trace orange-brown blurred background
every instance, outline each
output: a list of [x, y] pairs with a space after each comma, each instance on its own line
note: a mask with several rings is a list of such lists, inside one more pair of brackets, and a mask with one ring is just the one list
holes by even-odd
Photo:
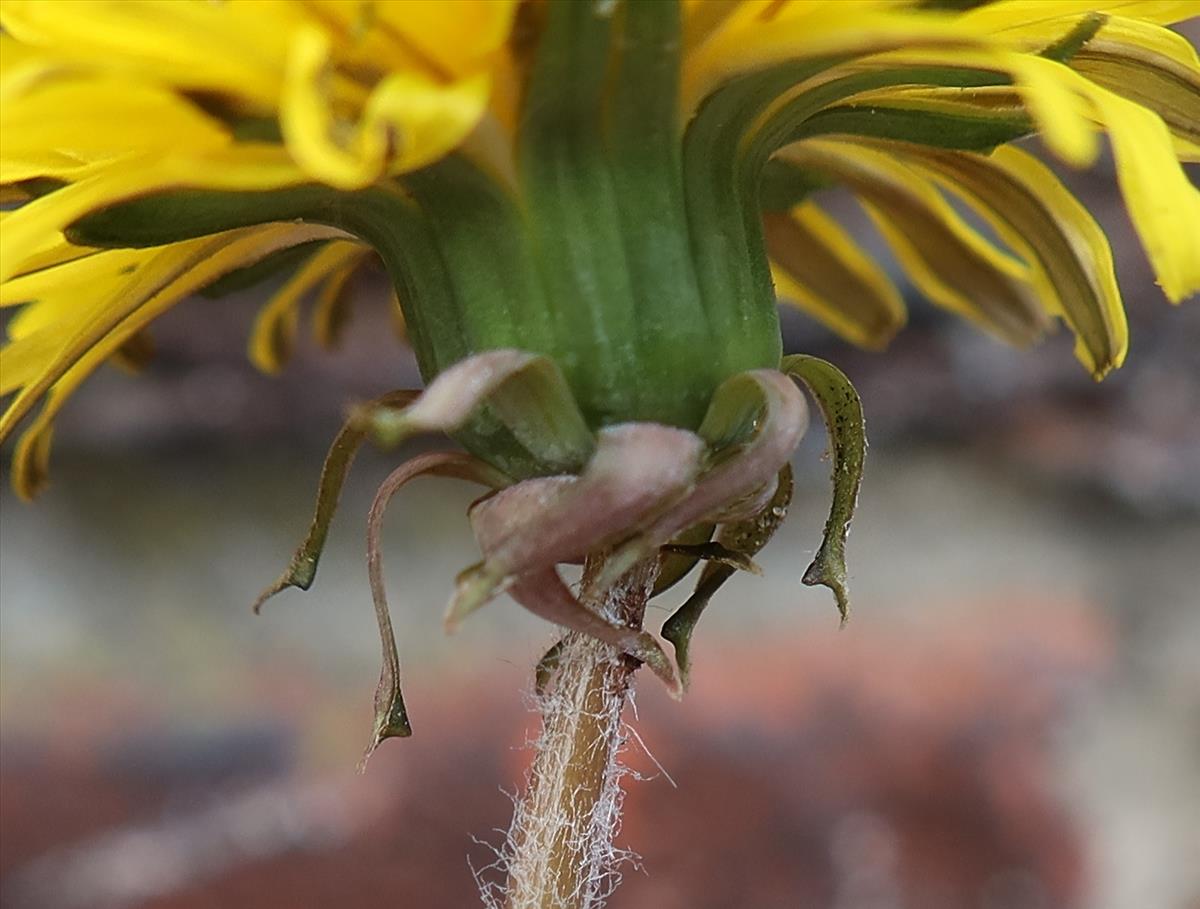
[[[798, 454], [795, 516], [760, 559], [767, 576], [736, 578], [698, 628], [693, 689], [681, 705], [641, 678], [627, 761], [645, 779], [629, 781], [622, 845], [632, 851], [613, 909], [791, 909], [1196, 909], [1200, 890], [1200, 311], [1161, 301], [1105, 178], [1076, 179], [1112, 233], [1134, 333], [1129, 366], [1096, 387], [1073, 359], [1065, 333], [1033, 352], [1010, 351], [914, 301], [912, 327], [882, 356], [853, 351], [795, 313], [784, 316], [789, 347], [834, 359], [861, 388], [872, 442], [859, 516], [849, 543], [855, 614], [842, 632], [828, 592], [798, 583], [818, 540], [829, 491], [819, 428]], [[505, 599], [490, 606], [451, 640], [440, 634], [440, 612], [455, 572], [477, 559], [463, 513], [473, 491], [434, 479], [400, 496], [387, 522], [385, 559], [415, 736], [383, 747], [362, 777], [353, 772], [368, 732], [378, 650], [364, 568], [364, 521], [370, 495], [395, 457], [367, 452], [355, 469], [315, 589], [281, 596], [256, 619], [247, 604], [280, 570], [305, 527], [320, 460], [346, 402], [415, 381], [410, 358], [391, 340], [380, 287], [367, 283], [343, 350], [330, 358], [305, 341], [281, 380], [256, 375], [241, 356], [257, 296], [196, 301], [164, 318], [154, 331], [159, 357], [141, 378], [108, 370], [74, 400], [59, 425], [52, 489], [32, 508], [0, 493], [0, 905], [14, 909], [411, 906], [438, 909], [478, 904], [472, 866], [486, 882], [538, 720], [530, 710], [531, 666], [555, 634]], [[649, 619], [655, 629], [682, 594], [671, 593]]]

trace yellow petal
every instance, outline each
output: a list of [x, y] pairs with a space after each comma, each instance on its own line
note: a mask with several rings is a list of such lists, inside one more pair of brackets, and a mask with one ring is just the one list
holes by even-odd
[[403, 310], [398, 294], [394, 286], [389, 281], [390, 287], [388, 309], [391, 316], [391, 324], [393, 332], [397, 340], [404, 343], [409, 341], [408, 332]]
[[435, 67], [434, 62], [422, 58], [418, 49], [391, 25], [396, 9], [402, 11], [407, 3], [377, 3], [371, 4], [341, 0], [305, 0], [306, 8], [313, 13], [307, 26], [319, 26], [329, 39], [341, 64], [365, 72], [375, 72], [383, 65], [393, 70], [415, 67], [432, 71]]
[[[117, 249], [86, 255], [49, 268], [40, 269], [12, 279], [0, 285], [0, 307], [17, 305], [47, 298], [78, 299], [79, 291], [90, 291], [92, 296], [97, 296], [97, 288], [109, 286], [112, 282], [121, 280], [144, 262], [153, 257], [156, 251], [143, 249], [131, 250]], [[15, 337], [14, 325], [19, 323], [19, 317], [9, 324], [9, 335]]]
[[1176, 156], [1174, 142], [1162, 118], [1153, 112], [1080, 77], [1098, 118], [1106, 127], [1112, 143], [1119, 184], [1133, 223], [1163, 289], [1170, 300], [1178, 302], [1200, 291], [1200, 191], [1190, 183]]
[[918, 87], [891, 87], [854, 94], [850, 103], [859, 106], [873, 104], [885, 104], [889, 106], [957, 115], [981, 115], [985, 113], [1009, 117], [1021, 114], [1025, 111], [1021, 95], [1010, 86], [997, 85], [964, 88]]
[[[340, 188], [353, 189], [367, 185], [382, 172], [388, 145], [388, 135], [378, 130], [371, 130], [337, 121], [328, 96], [332, 49], [329, 37], [317, 28], [307, 28], [295, 37], [290, 52], [285, 86], [281, 102], [280, 124], [289, 147], [301, 166], [322, 180]], [[335, 133], [350, 134], [348, 141]]]
[[1176, 157], [1183, 163], [1200, 163], [1200, 144], [1178, 136], [1172, 136]]
[[[1154, 25], [1141, 19], [1122, 16], [1109, 16], [1097, 33], [1079, 52], [1085, 55], [1136, 55], [1143, 51], [1151, 57], [1161, 57], [1194, 71], [1199, 64], [1197, 50], [1187, 38], [1173, 30]], [[1192, 4], [1195, 15], [1200, 15], [1200, 0]]]
[[815, 203], [807, 202], [786, 213], [767, 213], [764, 217], [765, 236], [778, 295], [820, 321], [850, 342], [872, 349], [879, 349], [886, 345], [906, 321], [906, 313], [899, 292], [873, 258], [862, 250], [850, 235]]
[[331, 42], [319, 29], [304, 29], [294, 40], [281, 107], [281, 126], [290, 150], [305, 169], [325, 182], [343, 189], [361, 188], [380, 176], [390, 163], [395, 170], [408, 170], [434, 161], [461, 143], [481, 119], [487, 107], [490, 77], [484, 72], [445, 85], [419, 72], [400, 72], [389, 75], [372, 92], [360, 121], [353, 123], [339, 119], [330, 95]]
[[[1061, 63], [1034, 55], [997, 47], [971, 48], [949, 48], [933, 47], [927, 49], [894, 51], [855, 63], [850, 69], [864, 71], [926, 67], [952, 68], [990, 72], [1011, 79], [1048, 146], [1067, 162], [1080, 167], [1094, 163], [1099, 147], [1087, 97], [1080, 92], [1078, 75]], [[889, 92], [880, 89], [874, 96], [885, 99]], [[895, 89], [901, 98], [907, 89]]]
[[274, 374], [282, 370], [294, 344], [298, 323], [298, 306], [305, 294], [347, 265], [356, 265], [369, 251], [359, 243], [348, 241], [336, 241], [328, 244], [311, 256], [285, 283], [259, 312], [251, 335], [249, 354], [251, 361], [264, 372]]
[[944, 16], [880, 12], [881, 5], [848, 0], [839, 3], [789, 4], [785, 8], [794, 14], [763, 22], [739, 12], [685, 60], [682, 94], [683, 109], [690, 114], [708, 94], [738, 75], [788, 61], [831, 61], [842, 55], [868, 55], [904, 48], [962, 48], [982, 46], [986, 38], [962, 28]]
[[[179, 300], [231, 270], [236, 269], [281, 249], [319, 238], [337, 236], [337, 231], [322, 227], [288, 224], [244, 229], [158, 248], [153, 256], [110, 293], [83, 304], [79, 316], [63, 326], [63, 345], [37, 381], [25, 387], [0, 419], [0, 441], [16, 423], [46, 390], [79, 362], [100, 362], [149, 320]], [[105, 351], [99, 360], [95, 360], [97, 351]]]
[[928, 180], [898, 161], [894, 153], [836, 140], [807, 140], [789, 147], [783, 154], [793, 163], [816, 170], [848, 185], [860, 199], [917, 288], [932, 301], [970, 320], [1018, 346], [1034, 341], [1047, 324], [1030, 283], [1028, 267], [993, 246], [966, 223]]
[[149, 156], [119, 162], [85, 179], [32, 200], [6, 217], [0, 240], [0, 282], [24, 270], [28, 257], [61, 241], [63, 230], [86, 214], [132, 198], [172, 188], [186, 187], [240, 190], [269, 189], [306, 182], [309, 177], [293, 163], [280, 147], [267, 145], [239, 145], [219, 149], [201, 158], [175, 157], [165, 159]]
[[682, 34], [685, 51], [691, 51], [707, 40], [709, 36], [718, 30], [739, 8], [743, 4], [743, 0], [684, 0]]
[[[869, 62], [869, 66], [926, 63], [930, 64], [1008, 68], [1013, 73], [1049, 147], [1069, 163], [1080, 166], [1091, 162], [1095, 145], [1094, 123], [1103, 127], [1110, 134], [1117, 163], [1118, 176], [1130, 213], [1160, 282], [1169, 298], [1177, 302], [1200, 289], [1200, 195], [1187, 179], [1176, 157], [1177, 143], [1157, 114], [1100, 86], [1063, 64], [1017, 52], [971, 51], [934, 49], [917, 55], [907, 51], [888, 54]], [[1173, 110], [1186, 122], [1190, 117], [1191, 89], [1185, 85], [1169, 98], [1156, 89], [1157, 103]], [[1174, 61], [1176, 74], [1187, 56], [1171, 38], [1154, 42], [1156, 50], [1168, 50], [1158, 62], [1165, 67], [1167, 60]], [[1144, 29], [1126, 24], [1111, 34], [1138, 36], [1139, 41], [1151, 43]]]
[[1034, 284], [1044, 293], [1044, 305], [1061, 314], [1077, 335], [1075, 354], [1097, 379], [1122, 363], [1128, 347], [1128, 329], [1113, 269], [1112, 251], [1100, 226], [1046, 166], [1016, 147], [1004, 146], [987, 156], [909, 146], [903, 150], [904, 159], [962, 198], [995, 228], [1001, 237], [1035, 266]]
[[53, 436], [52, 422], [48, 419], [31, 429], [20, 438], [13, 454], [11, 483], [14, 490], [21, 499], [28, 502], [45, 488], [48, 477], [50, 449]]
[[[0, 440], [7, 436], [13, 426], [44, 393], [78, 362], [88, 356], [131, 313], [200, 262], [205, 255], [217, 253], [228, 241], [225, 236], [188, 241], [155, 250], [145, 268], [135, 270], [115, 289], [106, 286], [95, 298], [84, 298], [75, 313], [43, 323], [42, 328], [55, 328], [59, 341], [55, 355], [46, 362], [35, 380], [27, 384], [0, 419]], [[0, 354], [0, 364], [4, 363], [8, 350], [7, 346]]]
[[45, 237], [40, 249], [35, 253], [26, 257], [21, 267], [14, 277], [21, 276], [95, 254], [99, 251], [94, 248], [76, 245], [67, 241], [63, 235], [52, 235]]
[[[1162, 27], [1127, 18], [1110, 17], [1069, 61], [1069, 67], [1091, 80], [1158, 113], [1176, 133], [1193, 138], [1200, 134], [1200, 61], [1194, 48], [1180, 35]], [[856, 94], [855, 103], [873, 102], [911, 104], [942, 110], [964, 105], [974, 109], [1003, 112], [1011, 109], [1013, 100], [1020, 100], [1009, 87], [964, 89], [899, 87]], [[1076, 21], [1055, 20], [1043, 24], [1030, 44], [1038, 49], [1070, 32]], [[1077, 116], [1095, 118], [1086, 92], [1080, 93], [1077, 82], [1059, 72], [1067, 89], [1080, 97], [1084, 107], [1073, 101]], [[898, 63], [902, 56], [892, 55], [870, 61], [872, 68], [884, 61]], [[946, 60], [945, 53], [926, 58]]]
[[[32, 291], [37, 294], [37, 301], [26, 306], [7, 323], [7, 333], [12, 342], [0, 352], [5, 394], [31, 380], [21, 366], [21, 362], [32, 362], [48, 350], [47, 344], [55, 344], [54, 352], [61, 348], [77, 326], [96, 316], [97, 307], [129, 285], [132, 273], [156, 258], [158, 249], [104, 251], [0, 286], [0, 291], [9, 291], [15, 301], [27, 299]], [[147, 361], [153, 349], [144, 333], [133, 338], [117, 352], [118, 364], [135, 371]]]
[[370, 249], [360, 247], [359, 256], [350, 260], [330, 272], [318, 295], [312, 314], [312, 330], [317, 343], [327, 350], [333, 350], [339, 343], [343, 329], [348, 319], [349, 287], [351, 279], [372, 254]]
[[7, 343], [0, 354], [0, 396], [5, 396], [34, 381], [47, 362], [62, 345], [62, 335], [51, 325], [21, 336], [11, 336], [15, 339]]
[[0, 25], [21, 42], [85, 59], [102, 61], [115, 69], [151, 77], [182, 88], [217, 91], [267, 105], [274, 103], [281, 83], [288, 36], [308, 19], [300, 5], [272, 0], [229, 0], [219, 3], [168, 0], [7, 0], [0, 7]]
[[[423, 0], [384, 3], [271, 0], [55, 0], [4, 0], [1, 12], [6, 45], [0, 88], [6, 103], [29, 92], [91, 92], [98, 102], [72, 104], [74, 118], [48, 117], [35, 128], [11, 131], [38, 151], [75, 149], [93, 155], [107, 151], [114, 124], [128, 126], [120, 153], [166, 146], [177, 155], [197, 145], [192, 134], [195, 123], [175, 123], [190, 111], [184, 93], [215, 98], [224, 109], [253, 116], [278, 114], [291, 151], [312, 175], [342, 188], [360, 188], [387, 171], [420, 167], [460, 145], [479, 122], [487, 106], [491, 74], [504, 58], [517, 0], [457, 0], [453, 4]], [[15, 144], [7, 157], [13, 180], [40, 174]], [[113, 106], [131, 106], [153, 93], [164, 114], [104, 113]], [[78, 128], [82, 143], [63, 143], [59, 133]], [[60, 166], [40, 173], [79, 178]], [[117, 80], [129, 87], [103, 86]]]
[[220, 236], [189, 241], [161, 248], [151, 264], [133, 275], [127, 287], [93, 307], [93, 315], [75, 329], [33, 379], [24, 386], [0, 419], [0, 440], [8, 436], [24, 416], [45, 396], [43, 408], [27, 429], [14, 457], [13, 484], [23, 498], [35, 494], [38, 481], [43, 478], [50, 423], [71, 393], [89, 375], [151, 321], [179, 301], [232, 270], [244, 267], [278, 250], [304, 242], [335, 236], [337, 232], [317, 226], [274, 225], [229, 232]]
[[5, 161], [58, 150], [84, 162], [100, 157], [114, 157], [144, 150], [188, 150], [201, 151], [228, 143], [230, 137], [226, 128], [175, 93], [127, 79], [109, 77], [85, 80], [60, 80], [6, 100], [0, 108], [0, 168]]
[[0, 281], [6, 281], [23, 270], [29, 257], [60, 240], [65, 227], [89, 212], [163, 187], [163, 177], [145, 167], [132, 167], [96, 175], [33, 200], [9, 214], [0, 233]]
[[[29, 151], [19, 155], [4, 150], [0, 152], [0, 184], [9, 185], [41, 177], [48, 177], [70, 183], [84, 178], [96, 170], [96, 162], [89, 162], [64, 152], [55, 150]], [[26, 196], [18, 201], [28, 201]]]
[[1038, 126], [1043, 139], [1050, 148], [1067, 162], [1077, 166], [1087, 166], [1095, 161], [1099, 149], [1095, 134], [1086, 121], [1086, 106], [1079, 94], [1073, 92], [1066, 81], [1069, 68], [1054, 61], [1024, 54], [1013, 53], [1004, 55], [1028, 109]]
[[1194, 143], [1200, 139], [1200, 66], [1195, 49], [1181, 36], [1167, 30], [1133, 20], [1117, 19], [1109, 22], [1071, 61], [1071, 67], [1094, 82], [1157, 113], [1173, 132]]
[[367, 126], [384, 130], [398, 139], [391, 163], [391, 171], [415, 170], [440, 158], [462, 143], [479, 122], [487, 108], [490, 86], [489, 77], [485, 72], [469, 77], [443, 88], [416, 74], [400, 73], [388, 77], [375, 91], [368, 104], [364, 119]]
[[1098, 13], [1135, 17], [1151, 22], [1166, 24], [1183, 20], [1200, 13], [1200, 4], [1193, 0], [1002, 0], [983, 4], [964, 13], [958, 20], [969, 26], [988, 31], [1027, 29], [1063, 18]]
[[507, 40], [519, 3], [515, 0], [458, 0], [449, 4], [441, 0], [407, 0], [403, 3], [377, 4], [380, 25], [416, 50], [420, 57], [454, 78], [463, 78], [476, 73]]

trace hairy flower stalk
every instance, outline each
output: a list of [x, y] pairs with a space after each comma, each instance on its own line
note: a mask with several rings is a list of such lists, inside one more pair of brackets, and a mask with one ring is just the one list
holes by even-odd
[[[507, 873], [506, 909], [557, 909], [561, 907], [591, 907], [599, 904], [612, 884], [616, 859], [612, 841], [619, 821], [621, 795], [618, 756], [622, 745], [623, 711], [638, 663], [586, 634], [570, 634], [560, 643], [552, 688], [539, 692], [543, 724], [526, 792], [516, 807], [505, 856]], [[618, 623], [639, 628], [658, 570], [657, 560], [650, 559], [633, 569], [588, 607]], [[603, 570], [603, 556], [596, 556], [584, 566], [584, 585]]]
[[[848, 606], [844, 548], [866, 454], [862, 407], [848, 379], [828, 362], [783, 352], [776, 302], [790, 303], [857, 345], [882, 349], [906, 320], [896, 270], [924, 297], [1002, 340], [1025, 346], [1062, 323], [1074, 334], [1076, 357], [1096, 379], [1122, 364], [1130, 339], [1104, 230], [1024, 140], [1038, 134], [1044, 150], [1072, 167], [1090, 166], [1106, 136], [1132, 223], [1166, 297], [1176, 303], [1200, 291], [1200, 196], [1181, 166], [1200, 159], [1200, 59], [1170, 24], [1200, 12], [1197, 0], [545, 0], [279, 0], [0, 0], [0, 307], [12, 307], [0, 360], [0, 442], [18, 432], [11, 481], [26, 499], [46, 485], [54, 420], [82, 382], [107, 362], [144, 366], [153, 320], [184, 299], [281, 279], [251, 330], [249, 356], [268, 373], [285, 369], [310, 296], [313, 333], [324, 346], [337, 344], [352, 275], [374, 259], [383, 262], [425, 389], [393, 391], [354, 409], [325, 460], [310, 529], [284, 572], [258, 599], [312, 586], [343, 483], [362, 443], [391, 448], [418, 434], [447, 434], [465, 450], [426, 454], [398, 466], [379, 490], [368, 519], [368, 574], [384, 652], [371, 745], [412, 733], [383, 579], [382, 518], [392, 497], [418, 476], [452, 477], [484, 488], [468, 515], [482, 558], [457, 576], [445, 614], [449, 631], [503, 593], [570, 634], [538, 669], [551, 694], [529, 794], [521, 801], [509, 859], [512, 906], [598, 905], [617, 801], [611, 772], [623, 694], [640, 664], [681, 695], [693, 667], [691, 635], [720, 587], [769, 542], [791, 504], [790, 460], [815, 403], [828, 437], [834, 489], [823, 540], [801, 581], [830, 587], [844, 620]], [[833, 185], [851, 192], [888, 245], [898, 269], [883, 268], [832, 215], [822, 192]], [[646, 596], [665, 596], [701, 563], [694, 589], [660, 629], [674, 656], [641, 621]], [[566, 585], [559, 566], [587, 565], [581, 589]]]

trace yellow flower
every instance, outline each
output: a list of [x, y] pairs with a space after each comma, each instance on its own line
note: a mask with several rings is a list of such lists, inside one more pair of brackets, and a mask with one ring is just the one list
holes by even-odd
[[[1092, 163], [1106, 134], [1131, 217], [1166, 295], [1176, 302], [1200, 290], [1200, 197], [1179, 164], [1200, 157], [1200, 68], [1194, 48], [1165, 26], [1200, 11], [1194, 0], [992, 0], [590, 0], [549, 2], [402, 0], [2, 0], [0, 13], [0, 180], [9, 209], [0, 224], [0, 306], [24, 306], [9, 322], [0, 393], [14, 396], [0, 422], [3, 439], [41, 403], [17, 447], [12, 479], [25, 497], [43, 484], [53, 419], [75, 388], [103, 362], [128, 352], [157, 314], [216, 281], [296, 269], [263, 310], [250, 345], [257, 366], [280, 370], [306, 293], [319, 291], [317, 323], [328, 337], [349, 277], [376, 249], [390, 270], [425, 380], [473, 354], [513, 346], [549, 356], [561, 369], [590, 427], [639, 418], [695, 429], [719, 383], [745, 369], [777, 366], [780, 352], [774, 291], [859, 345], [882, 347], [906, 319], [899, 292], [884, 269], [822, 208], [818, 188], [840, 183], [857, 195], [915, 286], [931, 300], [1018, 345], [1033, 341], [1059, 317], [1076, 333], [1078, 357], [1097, 378], [1122, 361], [1128, 338], [1107, 239], [1087, 211], [1017, 139], [1039, 132], [1050, 152], [1076, 167]], [[539, 473], [538, 457], [521, 467], [496, 430], [477, 426], [463, 437], [470, 449], [519, 474]], [[993, 229], [985, 236], [959, 213], [966, 207]]]

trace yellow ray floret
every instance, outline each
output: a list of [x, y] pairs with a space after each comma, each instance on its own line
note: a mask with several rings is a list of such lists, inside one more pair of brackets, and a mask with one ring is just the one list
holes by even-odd
[[183, 147], [200, 153], [227, 145], [232, 140], [227, 128], [171, 91], [126, 78], [106, 77], [88, 80], [54, 81], [6, 100], [0, 112], [0, 182], [11, 183], [37, 177], [77, 178], [85, 164], [129, 156], [133, 149], [168, 153]]
[[905, 150], [908, 163], [929, 176], [974, 209], [1014, 249], [1033, 267], [1032, 280], [1047, 311], [1061, 315], [1077, 335], [1076, 355], [1097, 380], [1122, 363], [1128, 348], [1128, 328], [1115, 276], [1111, 249], [1103, 231], [1086, 209], [1044, 164], [1016, 147], [1003, 147], [989, 156], [915, 148]]
[[[298, 3], [281, 0], [230, 0], [218, 4], [193, 0], [8, 0], [0, 5], [0, 22], [9, 34], [37, 51], [6, 69], [6, 101], [47, 79], [86, 80], [90, 70], [112, 72], [191, 95], [213, 92], [233, 115], [278, 118], [289, 152], [308, 175], [344, 188], [363, 187], [388, 171], [416, 168], [453, 150], [476, 126], [486, 111], [492, 71], [508, 33], [516, 3], [505, 0], [457, 0], [452, 4], [413, 0], [397, 3]], [[128, 152], [156, 147], [132, 135], [125, 144]], [[95, 109], [81, 99], [70, 107], [77, 117]], [[160, 124], [160, 137], [173, 135], [168, 122]], [[188, 136], [176, 136], [179, 145], [188, 147]], [[178, 108], [191, 106], [180, 96]]]
[[879, 264], [857, 244], [850, 234], [817, 204], [811, 200], [785, 213], [770, 213], [763, 217], [768, 253], [772, 259], [772, 274], [779, 297], [808, 313], [851, 342], [871, 349], [882, 349], [905, 323], [906, 315], [900, 294]]
[[[308, 293], [319, 286], [325, 285], [319, 311], [320, 324], [327, 326], [332, 316], [330, 312], [341, 288], [352, 272], [370, 253], [369, 248], [358, 242], [338, 240], [326, 244], [290, 277], [260, 311], [253, 330], [249, 346], [249, 358], [262, 371], [273, 374], [282, 370], [294, 345], [299, 323], [299, 304]], [[325, 326], [323, 336], [328, 339], [331, 330]]]
[[791, 162], [829, 175], [848, 185], [859, 197], [913, 282], [929, 299], [969, 319], [1010, 342], [1021, 345], [1032, 342], [1044, 329], [1045, 318], [1037, 306], [1027, 265], [998, 249], [971, 227], [952, 208], [929, 181], [890, 154], [858, 144], [831, 139], [801, 141], [783, 153]]

